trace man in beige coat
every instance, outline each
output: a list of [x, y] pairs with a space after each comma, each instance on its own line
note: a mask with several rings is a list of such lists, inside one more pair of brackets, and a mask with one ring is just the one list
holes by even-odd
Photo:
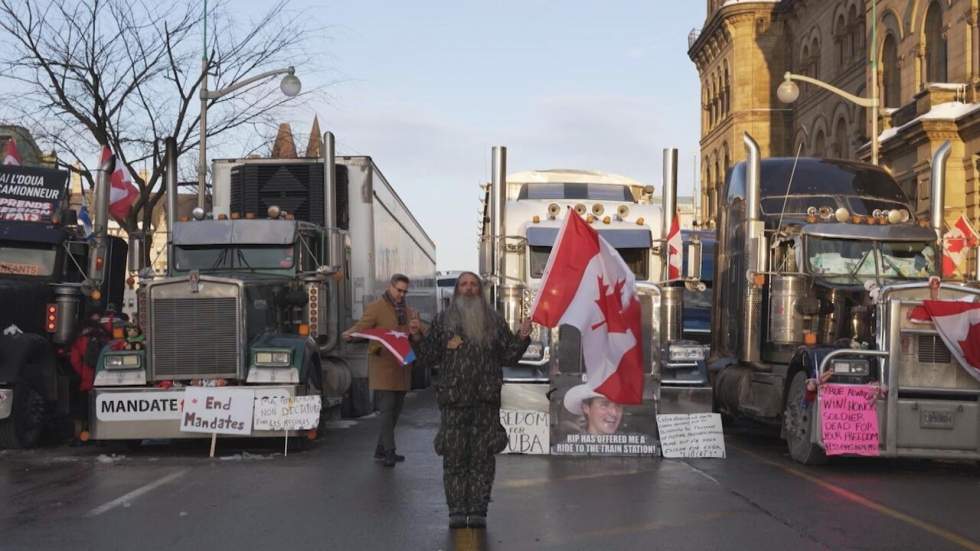
[[[370, 341], [368, 347], [369, 388], [375, 392], [375, 406], [380, 412], [381, 428], [375, 453], [375, 459], [383, 459], [385, 467], [394, 467], [397, 462], [404, 461], [404, 456], [396, 454], [394, 430], [403, 405], [405, 396], [411, 385], [411, 365], [405, 366], [383, 346], [375, 341]], [[416, 317], [415, 311], [407, 307], [405, 300], [410, 282], [409, 278], [402, 274], [396, 274], [391, 277], [388, 287], [382, 297], [367, 306], [360, 320], [342, 334], [345, 340], [351, 340], [351, 333], [367, 329], [378, 328], [402, 331], [407, 333], [410, 320]]]

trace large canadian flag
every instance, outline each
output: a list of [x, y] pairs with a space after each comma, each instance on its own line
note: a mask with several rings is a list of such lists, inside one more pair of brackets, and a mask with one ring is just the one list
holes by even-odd
[[976, 379], [980, 381], [980, 303], [952, 301], [924, 300], [923, 308], [934, 324], [938, 333], [948, 348], [967, 372]]
[[4, 147], [3, 160], [3, 165], [21, 166], [22, 161], [14, 139], [10, 137], [7, 141]]
[[943, 275], [947, 277], [953, 275], [964, 260], [968, 248], [977, 246], [979, 236], [965, 216], [961, 215], [945, 235], [943, 241]]
[[642, 336], [640, 306], [635, 293], [635, 277], [617, 251], [574, 211], [568, 211], [548, 260], [532, 310], [532, 320], [550, 328], [564, 323], [576, 327], [580, 332], [587, 383], [593, 390], [620, 404], [638, 404], [642, 402], [643, 379]]
[[[111, 176], [110, 181], [111, 185], [110, 190], [110, 197], [109, 214], [118, 221], [125, 220], [129, 213], [130, 209], [139, 196], [139, 192], [133, 183], [122, 162], [118, 162]], [[108, 146], [104, 146], [102, 153], [102, 159], [103, 167], [112, 157], [112, 153]]]
[[668, 269], [667, 280], [677, 280], [682, 278], [682, 259], [683, 247], [678, 214], [675, 212], [672, 219], [671, 229], [667, 237], [668, 257]]

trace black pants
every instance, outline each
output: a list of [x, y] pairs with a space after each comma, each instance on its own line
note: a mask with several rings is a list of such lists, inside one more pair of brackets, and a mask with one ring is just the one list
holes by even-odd
[[443, 455], [444, 485], [449, 515], [486, 515], [495, 474], [494, 433], [499, 421], [499, 409], [495, 407], [473, 407], [469, 408], [446, 408], [442, 410], [442, 424], [437, 444], [437, 453]]
[[375, 394], [376, 406], [380, 413], [381, 425], [381, 430], [378, 439], [378, 446], [387, 451], [395, 449], [395, 445], [394, 430], [402, 409], [406, 392], [401, 391], [376, 390]]

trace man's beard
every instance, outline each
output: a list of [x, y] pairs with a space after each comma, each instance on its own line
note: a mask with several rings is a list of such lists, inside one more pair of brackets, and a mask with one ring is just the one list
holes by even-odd
[[454, 322], [457, 330], [461, 331], [465, 340], [479, 344], [486, 344], [489, 340], [488, 330], [490, 325], [486, 308], [480, 297], [461, 296], [456, 297], [453, 304]]

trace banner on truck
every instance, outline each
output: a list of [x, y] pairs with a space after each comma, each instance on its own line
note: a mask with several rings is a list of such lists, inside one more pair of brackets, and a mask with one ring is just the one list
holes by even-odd
[[11, 165], [0, 166], [0, 220], [51, 223], [53, 215], [57, 212], [65, 194], [68, 172], [52, 169]]

